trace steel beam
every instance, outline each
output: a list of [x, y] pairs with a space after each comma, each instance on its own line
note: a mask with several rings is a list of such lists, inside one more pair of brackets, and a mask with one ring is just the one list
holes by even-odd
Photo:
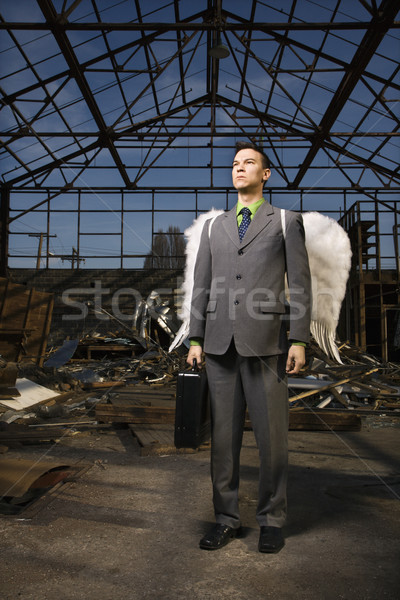
[[61, 26], [55, 9], [51, 0], [37, 0], [37, 1], [48, 24], [51, 28], [54, 36], [61, 50], [75, 80], [100, 131], [99, 141], [101, 145], [107, 148], [111, 155], [127, 188], [131, 187], [131, 182], [120, 158], [108, 136], [108, 129], [101, 112], [97, 105], [91, 90], [81, 70], [79, 62], [70, 43], [66, 33]]
[[[291, 185], [292, 188], [296, 188], [302, 180], [315, 157], [329, 136], [331, 129], [358, 82], [361, 75], [373, 56], [386, 33], [393, 24], [395, 18], [399, 10], [399, 5], [397, 0], [383, 0], [379, 8], [379, 15], [372, 18], [369, 28], [354, 55], [347, 72], [344, 76], [341, 83], [338, 87], [319, 125], [319, 129], [320, 135], [316, 136], [315, 140], [309, 152], [305, 158], [298, 172]], [[380, 171], [378, 164], [376, 169]]]
[[[42, 23], [16, 22], [0, 22], [0, 30], [35, 30], [40, 31], [56, 28], [65, 31], [137, 31], [212, 31], [216, 29], [216, 25], [208, 22], [190, 22], [186, 21], [176, 22], [145, 22], [141, 23], [135, 22], [63, 22], [59, 21], [53, 25]], [[222, 28], [226, 31], [293, 31], [318, 31], [322, 30], [333, 31], [364, 30], [369, 28], [370, 22], [357, 21], [331, 22], [253, 22], [246, 21], [246, 23], [234, 22], [225, 22]], [[400, 28], [400, 22], [396, 21], [392, 23], [392, 28]]]

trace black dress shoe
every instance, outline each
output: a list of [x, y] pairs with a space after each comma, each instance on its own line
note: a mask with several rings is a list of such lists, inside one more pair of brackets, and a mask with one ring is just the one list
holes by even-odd
[[240, 535], [240, 528], [233, 528], [226, 525], [217, 523], [213, 527], [200, 541], [199, 545], [201, 549], [213, 550], [221, 548], [227, 544], [230, 540]]
[[283, 547], [285, 542], [283, 536], [281, 528], [272, 526], [261, 526], [260, 530], [260, 534], [258, 548], [259, 552], [270, 553], [276, 553], [280, 551]]

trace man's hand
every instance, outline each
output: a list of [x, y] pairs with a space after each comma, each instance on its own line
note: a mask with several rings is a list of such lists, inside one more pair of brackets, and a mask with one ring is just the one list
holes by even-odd
[[202, 362], [202, 346], [196, 345], [192, 345], [194, 346], [190, 346], [186, 362], [192, 366], [193, 366], [193, 359], [197, 359], [197, 366], [200, 367]]
[[286, 373], [290, 375], [298, 374], [300, 370], [304, 365], [306, 361], [305, 358], [305, 347], [297, 345], [292, 345], [289, 350], [288, 355], [286, 366]]

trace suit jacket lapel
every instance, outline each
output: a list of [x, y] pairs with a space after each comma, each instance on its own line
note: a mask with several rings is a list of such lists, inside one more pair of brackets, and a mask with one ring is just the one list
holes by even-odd
[[225, 212], [225, 219], [223, 225], [228, 235], [237, 248], [242, 248], [249, 244], [271, 221], [274, 213], [274, 209], [271, 204], [265, 201], [257, 211], [248, 228], [242, 242], [240, 242], [238, 231], [236, 210], [236, 206], [226, 214]]
[[239, 248], [243, 245], [240, 242], [238, 231], [236, 211], [236, 204], [235, 207], [225, 214], [225, 218], [223, 222], [223, 225], [228, 235], [237, 248]]
[[267, 227], [272, 220], [272, 216], [274, 215], [274, 208], [266, 200], [260, 207], [257, 211], [252, 220], [248, 228], [241, 244], [241, 247], [244, 247], [253, 241], [256, 236], [258, 236], [261, 231]]

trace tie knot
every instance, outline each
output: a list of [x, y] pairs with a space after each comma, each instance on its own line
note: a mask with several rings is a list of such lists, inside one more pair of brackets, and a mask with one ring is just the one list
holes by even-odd
[[242, 214], [244, 216], [250, 216], [251, 214], [251, 212], [249, 208], [247, 207], [243, 207], [240, 211], [241, 212], [238, 214]]

